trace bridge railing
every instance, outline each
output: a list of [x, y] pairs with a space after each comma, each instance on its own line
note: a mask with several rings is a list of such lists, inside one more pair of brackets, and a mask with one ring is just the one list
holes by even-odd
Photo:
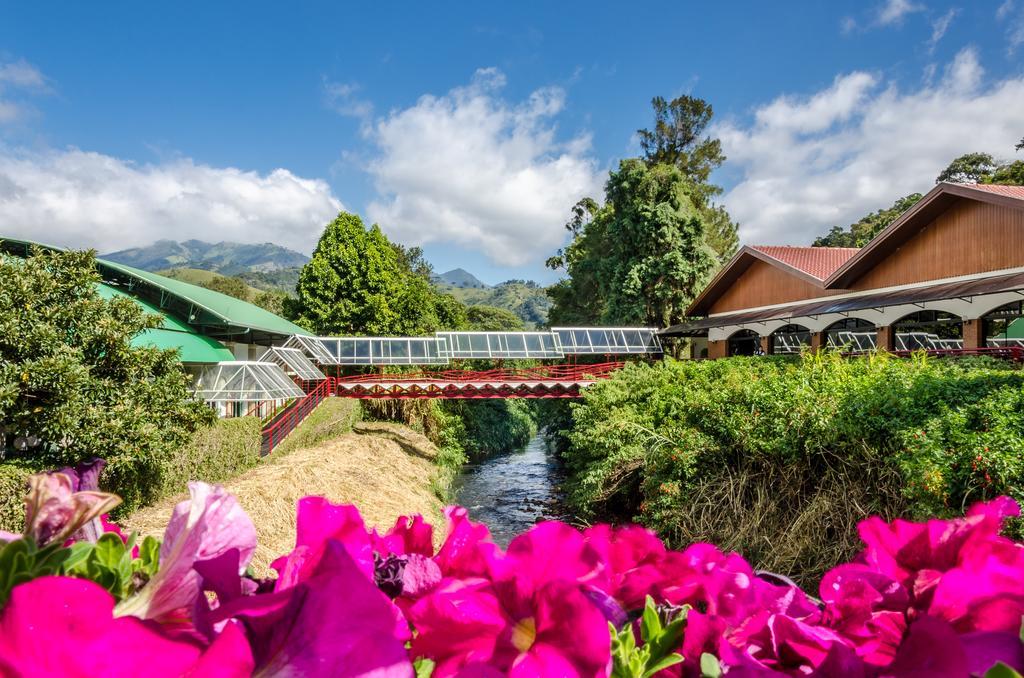
[[335, 384], [369, 384], [403, 382], [454, 383], [491, 382], [509, 383], [543, 381], [574, 382], [606, 378], [613, 372], [623, 367], [625, 363], [620, 361], [590, 364], [558, 365], [544, 365], [529, 367], [499, 368], [479, 371], [467, 370], [451, 370], [364, 374], [334, 377]]
[[332, 378], [328, 378], [315, 382], [306, 382], [311, 385], [305, 397], [299, 399], [278, 415], [262, 429], [261, 438], [261, 456], [266, 456], [296, 428], [322, 401], [333, 393]]

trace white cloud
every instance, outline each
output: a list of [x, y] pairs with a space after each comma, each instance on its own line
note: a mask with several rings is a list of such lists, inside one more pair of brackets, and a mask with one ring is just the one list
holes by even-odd
[[936, 46], [948, 30], [953, 20], [958, 12], [958, 8], [952, 8], [932, 22], [932, 34], [928, 42], [929, 51], [933, 51]]
[[879, 8], [876, 18], [877, 22], [882, 25], [891, 25], [901, 22], [906, 15], [924, 10], [924, 6], [920, 4], [915, 3], [910, 0], [887, 0]]
[[564, 225], [572, 205], [583, 196], [600, 197], [602, 179], [590, 152], [590, 136], [580, 135], [561, 142], [553, 121], [565, 106], [565, 91], [555, 87], [536, 90], [523, 102], [510, 103], [499, 96], [506, 79], [496, 68], [478, 70], [469, 86], [455, 88], [443, 96], [424, 95], [410, 108], [394, 111], [374, 124], [368, 135], [379, 151], [367, 166], [381, 197], [369, 204], [368, 215], [390, 235], [407, 244], [449, 242], [480, 251], [500, 265], [520, 265], [547, 256], [565, 240]]
[[852, 16], [845, 16], [841, 19], [840, 28], [843, 35], [848, 35], [855, 31], [857, 27], [857, 22]]
[[1006, 0], [997, 8], [996, 15], [997, 20], [1002, 20], [1009, 16], [1013, 9], [1015, 4], [1014, 0]]
[[834, 225], [845, 226], [869, 212], [892, 204], [895, 199], [913, 192], [925, 192], [933, 186], [935, 176], [955, 157], [971, 151], [989, 152], [1000, 158], [1010, 156], [1021, 134], [1019, 112], [1024, 109], [1024, 75], [988, 84], [973, 49], [958, 54], [934, 84], [927, 82], [917, 90], [904, 91], [872, 74], [856, 72], [841, 76], [827, 89], [804, 97], [781, 97], [756, 109], [752, 123], [727, 122], [717, 125], [715, 132], [721, 139], [730, 165], [743, 171], [740, 181], [722, 198], [725, 205], [741, 225], [740, 234], [745, 243], [807, 244]]
[[323, 87], [328, 106], [339, 114], [367, 121], [373, 112], [373, 103], [358, 96], [361, 86], [356, 83], [340, 83], [329, 81], [325, 79]]
[[138, 165], [107, 155], [79, 150], [15, 151], [0, 149], [0, 235], [36, 240], [55, 245], [96, 248], [101, 252], [149, 244], [160, 238], [181, 240], [195, 238], [208, 241], [273, 242], [305, 252], [311, 251], [324, 225], [343, 207], [324, 181], [298, 177], [286, 169], [277, 169], [267, 174], [198, 164], [187, 158], [156, 165]]
[[39, 70], [24, 60], [19, 60], [14, 62], [0, 63], [0, 124], [10, 123], [22, 117], [26, 110], [24, 103], [11, 99], [11, 93], [15, 91], [34, 94], [44, 93], [49, 91], [45, 78]]

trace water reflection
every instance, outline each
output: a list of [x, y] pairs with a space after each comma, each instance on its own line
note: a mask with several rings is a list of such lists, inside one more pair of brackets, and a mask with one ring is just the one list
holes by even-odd
[[495, 541], [504, 547], [513, 536], [527, 529], [540, 519], [564, 518], [560, 487], [563, 477], [554, 455], [548, 451], [543, 436], [538, 433], [524, 449], [494, 456], [478, 463], [466, 466], [456, 486], [456, 501], [468, 509], [472, 519], [488, 524]]

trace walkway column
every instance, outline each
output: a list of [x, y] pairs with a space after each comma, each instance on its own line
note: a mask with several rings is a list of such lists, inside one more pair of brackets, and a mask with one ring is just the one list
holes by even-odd
[[878, 328], [876, 342], [876, 348], [890, 352], [895, 350], [894, 334], [892, 326], [883, 326]]
[[978, 319], [964, 320], [962, 332], [963, 336], [963, 349], [972, 349], [983, 348], [985, 345], [985, 340], [983, 328], [983, 319]]
[[721, 340], [717, 341], [708, 341], [708, 359], [714, 359], [727, 357], [727, 349], [728, 345], [727, 340]]
[[825, 332], [812, 332], [810, 338], [810, 350], [815, 353], [820, 352], [825, 345]]
[[760, 346], [762, 351], [764, 355], [768, 355], [772, 354], [771, 337], [769, 336], [760, 336]]

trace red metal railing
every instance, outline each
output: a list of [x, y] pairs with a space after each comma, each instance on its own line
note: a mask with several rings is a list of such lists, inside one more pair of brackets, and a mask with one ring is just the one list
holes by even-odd
[[371, 384], [405, 382], [425, 382], [441, 384], [481, 382], [518, 384], [523, 382], [546, 381], [573, 382], [605, 378], [615, 371], [623, 367], [624, 362], [607, 362], [587, 365], [543, 365], [525, 368], [501, 368], [483, 371], [455, 370], [409, 372], [386, 374], [368, 374], [352, 375], [334, 378], [335, 385], [346, 384]]
[[306, 382], [303, 386], [309, 386], [306, 396], [296, 401], [278, 415], [262, 429], [261, 456], [266, 456], [321, 403], [326, 398], [333, 392], [332, 379], [328, 378], [318, 382]]

